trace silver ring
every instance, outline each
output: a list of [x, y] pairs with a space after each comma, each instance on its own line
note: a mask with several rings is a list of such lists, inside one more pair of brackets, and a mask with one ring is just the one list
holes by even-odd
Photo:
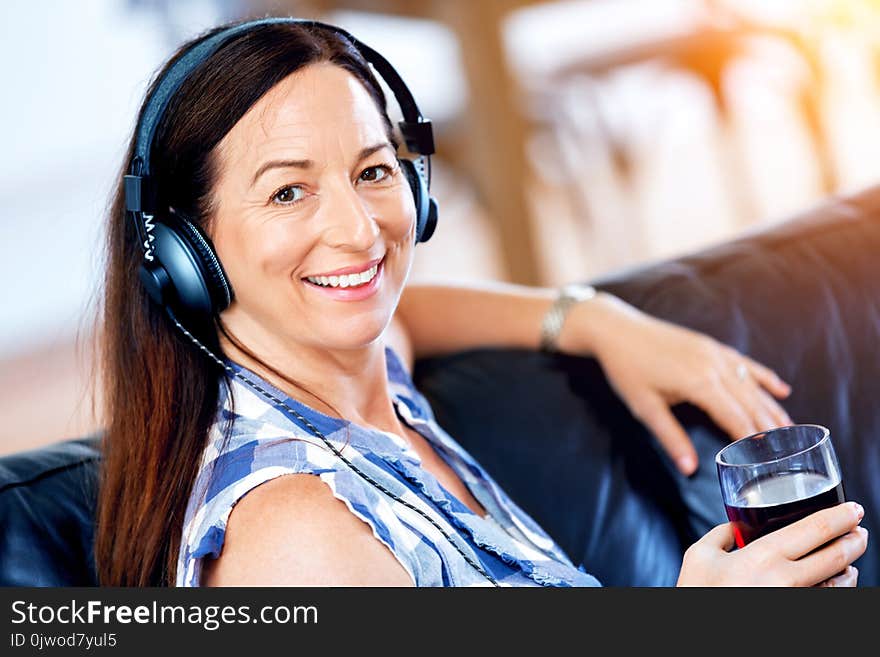
[[739, 363], [736, 369], [737, 378], [741, 381], [745, 381], [748, 377], [748, 369], [744, 363]]

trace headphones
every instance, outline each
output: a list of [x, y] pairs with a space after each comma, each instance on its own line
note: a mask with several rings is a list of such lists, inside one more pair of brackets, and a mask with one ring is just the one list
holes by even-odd
[[282, 17], [273, 17], [244, 22], [220, 31], [195, 43], [167, 70], [146, 103], [137, 126], [134, 152], [124, 184], [126, 214], [133, 221], [145, 254], [139, 272], [139, 277], [151, 299], [166, 309], [174, 308], [191, 319], [204, 322], [228, 307], [234, 297], [234, 292], [208, 236], [192, 221], [170, 208], [155, 208], [155, 192], [150, 186], [150, 155], [157, 129], [172, 98], [187, 78], [229, 39], [264, 25], [295, 24], [331, 31], [344, 37], [383, 78], [393, 93], [402, 111], [403, 119], [398, 125], [409, 150], [420, 156], [416, 162], [405, 158], [398, 158], [414, 198], [416, 211], [416, 242], [426, 242], [435, 231], [438, 213], [436, 200], [430, 196], [430, 155], [434, 153], [432, 122], [423, 118], [411, 92], [393, 66], [380, 54], [339, 27], [317, 21]]

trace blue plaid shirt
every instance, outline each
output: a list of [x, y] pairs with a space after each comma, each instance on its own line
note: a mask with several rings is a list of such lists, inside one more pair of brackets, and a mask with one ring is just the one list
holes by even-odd
[[[238, 380], [231, 378], [231, 400], [226, 385], [221, 385], [217, 420], [213, 426], [186, 512], [177, 570], [177, 586], [198, 586], [204, 558], [217, 558], [222, 551], [226, 526], [232, 507], [251, 489], [279, 475], [305, 473], [319, 476], [352, 513], [370, 526], [375, 537], [389, 548], [417, 586], [486, 586], [492, 584], [461, 556], [437, 528], [407, 506], [386, 495], [352, 471], [288, 409], [276, 407]], [[479, 563], [501, 586], [598, 586], [599, 582], [580, 567], [575, 567], [555, 542], [502, 491], [486, 471], [437, 424], [427, 400], [418, 392], [395, 352], [387, 346], [385, 352], [391, 398], [402, 421], [425, 438], [459, 477], [487, 513], [487, 518], [477, 515], [444, 488], [421, 464], [420, 458], [400, 436], [327, 416], [286, 395], [251, 371], [229, 360], [229, 365], [259, 387], [284, 401], [319, 429], [349, 461], [403, 499], [429, 515], [473, 561]], [[229, 440], [224, 440], [224, 424], [232, 422]]]

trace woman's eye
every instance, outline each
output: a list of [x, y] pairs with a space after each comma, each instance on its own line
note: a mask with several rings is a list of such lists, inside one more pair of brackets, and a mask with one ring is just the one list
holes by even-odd
[[377, 182], [384, 179], [390, 175], [391, 171], [390, 167], [383, 165], [376, 165], [378, 166], [369, 167], [362, 172], [359, 179], [366, 182]]
[[278, 190], [272, 197], [273, 202], [280, 204], [290, 204], [298, 201], [302, 199], [304, 195], [302, 188], [295, 186], [287, 186]]

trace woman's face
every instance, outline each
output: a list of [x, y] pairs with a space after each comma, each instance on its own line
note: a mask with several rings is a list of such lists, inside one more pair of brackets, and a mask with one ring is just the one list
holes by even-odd
[[[415, 230], [415, 203], [375, 102], [357, 78], [333, 64], [312, 64], [287, 77], [257, 102], [218, 144], [218, 178], [214, 193], [216, 213], [212, 225], [212, 240], [237, 297], [222, 316], [224, 322], [247, 346], [272, 350], [280, 344], [332, 349], [353, 349], [365, 346], [382, 334], [396, 307], [412, 262]], [[357, 273], [356, 279], [335, 273], [341, 269]]]

